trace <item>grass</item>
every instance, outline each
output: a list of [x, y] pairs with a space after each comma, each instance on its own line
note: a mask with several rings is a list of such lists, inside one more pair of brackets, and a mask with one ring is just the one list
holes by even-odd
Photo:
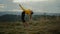
[[[56, 17], [52, 19], [52, 18], [49, 19], [44, 17], [40, 17], [39, 19], [35, 21], [31, 21], [29, 22], [30, 26], [28, 28], [24, 27], [23, 28], [23, 23], [18, 21], [19, 22], [13, 22], [15, 23], [11, 22], [3, 22], [5, 23], [1, 22], [0, 23], [0, 34], [60, 34], [60, 19], [57, 19]], [[60, 17], [59, 16], [59, 18], [60, 18]]]

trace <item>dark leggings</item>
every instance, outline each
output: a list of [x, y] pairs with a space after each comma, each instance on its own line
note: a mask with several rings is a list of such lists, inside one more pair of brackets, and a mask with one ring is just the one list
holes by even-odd
[[25, 21], [25, 12], [23, 10], [21, 17], [22, 22], [24, 23]]

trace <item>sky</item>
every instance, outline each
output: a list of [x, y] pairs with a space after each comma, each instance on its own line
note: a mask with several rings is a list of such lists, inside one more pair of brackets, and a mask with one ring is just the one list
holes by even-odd
[[0, 12], [4, 12], [6, 11], [10, 12], [8, 11], [14, 12], [18, 11], [16, 12], [21, 11], [22, 11], [21, 8], [20, 8], [18, 3], [21, 3], [19, 4], [24, 5], [22, 6], [26, 9], [30, 9], [34, 12], [38, 12], [42, 13], [46, 12], [44, 13], [60, 13], [60, 0], [0, 0]]
[[26, 2], [24, 3], [29, 2], [36, 2], [41, 1], [39, 2], [44, 1], [49, 1], [47, 0], [13, 0], [13, 2]]

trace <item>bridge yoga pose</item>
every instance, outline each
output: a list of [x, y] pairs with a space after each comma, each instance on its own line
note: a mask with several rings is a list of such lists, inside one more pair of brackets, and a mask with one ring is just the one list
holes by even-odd
[[20, 3], [19, 5], [22, 10], [23, 10], [21, 15], [21, 19], [23, 23], [24, 27], [30, 26], [29, 25], [25, 19], [25, 14], [29, 15], [29, 19], [31, 20], [32, 18], [32, 14], [33, 14], [32, 10], [28, 9], [24, 9], [22, 5]]

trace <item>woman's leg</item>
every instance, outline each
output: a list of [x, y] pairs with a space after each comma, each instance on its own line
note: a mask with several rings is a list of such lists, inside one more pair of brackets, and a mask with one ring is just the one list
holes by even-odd
[[22, 18], [21, 16], [24, 27], [28, 27], [29, 24], [25, 21], [25, 12], [22, 12], [22, 16], [21, 14]]

